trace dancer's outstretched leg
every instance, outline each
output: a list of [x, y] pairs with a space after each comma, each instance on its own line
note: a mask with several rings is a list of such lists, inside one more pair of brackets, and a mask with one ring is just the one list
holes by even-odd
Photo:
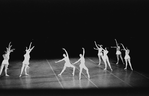
[[19, 77], [21, 77], [25, 66], [24, 63], [21, 68], [21, 72]]
[[127, 68], [127, 59], [125, 59], [125, 62], [126, 64], [124, 69], [126, 70]]
[[30, 75], [28, 74], [27, 73], [28, 65], [25, 65], [25, 75]]
[[110, 66], [111, 71], [113, 71], [110, 63], [108, 57], [106, 60], [108, 64], [109, 68]]
[[117, 59], [116, 65], [117, 64], [119, 63], [119, 55], [116, 55]]
[[0, 73], [1, 76], [4, 66], [4, 64], [1, 64]]
[[98, 65], [102, 64], [101, 63], [101, 58], [102, 57], [98, 56], [99, 60], [99, 64]]
[[124, 63], [124, 62], [121, 54], [120, 53], [120, 58], [121, 58], [123, 65]]
[[5, 64], [5, 75], [8, 76], [9, 76], [7, 73], [8, 65], [9, 64]]
[[72, 73], [74, 77], [75, 71], [75, 66], [71, 67], [73, 68], [73, 72]]
[[87, 67], [84, 67], [85, 71], [86, 70], [88, 77], [89, 80], [90, 78], [89, 71]]
[[105, 66], [104, 70], [107, 70], [107, 64], [105, 59], [103, 59]]
[[81, 78], [81, 76], [82, 70], [84, 68], [80, 67], [79, 77], [79, 81]]
[[133, 70], [130, 59], [128, 59], [129, 67], [130, 65], [131, 70]]
[[57, 75], [61, 75], [65, 70], [66, 69], [66, 65], [64, 65], [63, 69], [60, 74]]

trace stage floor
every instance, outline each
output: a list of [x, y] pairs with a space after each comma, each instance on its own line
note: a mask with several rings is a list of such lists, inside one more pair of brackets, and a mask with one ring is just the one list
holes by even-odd
[[[0, 77], [0, 88], [4, 89], [9, 88], [7, 89], [16, 88], [20, 89], [25, 88], [25, 89], [32, 88], [45, 88], [56, 89], [54, 88], [63, 89], [68, 88], [72, 89], [89, 88], [111, 88], [115, 87], [122, 88], [144, 87], [148, 87], [149, 83], [149, 77], [148, 77], [142, 73], [135, 71], [135, 68], [133, 72], [130, 69], [126, 70], [123, 69], [124, 65], [121, 64], [117, 65], [111, 61], [111, 65], [113, 70], [112, 72], [108, 67], [107, 71], [102, 70], [104, 69], [104, 65], [103, 63], [99, 66], [97, 66], [98, 59], [96, 58], [92, 58], [93, 61], [87, 58], [86, 61], [86, 66], [88, 67], [90, 76], [92, 78], [88, 79], [87, 76], [86, 72], [87, 71], [83, 70], [82, 78], [83, 79], [79, 80], [79, 69], [78, 65], [76, 65], [75, 76], [72, 76], [72, 68], [67, 68], [61, 76], [57, 76], [61, 71], [63, 67], [64, 63], [63, 61], [59, 63], [55, 63], [53, 62], [57, 60], [52, 60], [32, 61], [31, 59], [30, 64], [29, 74], [28, 76], [22, 75], [22, 77], [19, 77], [20, 72], [22, 63], [20, 62], [10, 62], [10, 63], [8, 71], [9, 77], [4, 76], [4, 71]], [[78, 59], [71, 59], [71, 62], [74, 62]]]

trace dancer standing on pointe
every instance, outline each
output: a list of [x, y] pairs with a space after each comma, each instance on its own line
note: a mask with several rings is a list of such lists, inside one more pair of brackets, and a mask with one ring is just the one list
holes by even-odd
[[[131, 70], [133, 70], [132, 65], [131, 65], [130, 56], [129, 56], [130, 50], [127, 47], [125, 48], [124, 45], [122, 43], [121, 44], [123, 46], [123, 49], [121, 49], [125, 51], [125, 56], [124, 59], [125, 59], [125, 63], [126, 63], [126, 65], [124, 69], [127, 69], [127, 65], [128, 65], [128, 63], [129, 63], [129, 66], [130, 66]], [[129, 62], [127, 63], [127, 62]]]
[[7, 46], [6, 49], [5, 54], [3, 54], [4, 61], [3, 59], [0, 70], [0, 74], [1, 76], [4, 66], [5, 68], [5, 76], [9, 76], [7, 73], [7, 71], [9, 63], [10, 53], [14, 51], [12, 50], [16, 50], [15, 49], [11, 49], [12, 45], [9, 45], [12, 43], [10, 42], [7, 49]]
[[24, 69], [25, 71], [25, 75], [30, 75], [28, 74], [27, 73], [27, 69], [29, 69], [29, 64], [30, 56], [30, 52], [33, 50], [34, 46], [31, 48], [31, 46], [32, 42], [31, 42], [28, 49], [27, 46], [25, 51], [27, 52], [24, 54], [24, 60], [22, 65], [21, 72], [19, 77], [21, 77], [23, 72]]
[[109, 60], [107, 53], [108, 55], [108, 51], [106, 47], [104, 50], [103, 48], [103, 53], [102, 57], [105, 64], [105, 66], [104, 70], [107, 70], [107, 64], [110, 68], [112, 72], [112, 70], [111, 66]]
[[121, 54], [120, 47], [118, 44], [116, 39], [115, 38], [116, 46], [112, 46], [111, 48], [116, 48], [116, 52], [117, 62], [116, 64], [120, 63], [119, 62], [119, 58], [121, 58], [123, 64], [124, 64], [123, 59]]
[[87, 73], [88, 77], [88, 80], [90, 78], [89, 71], [85, 64], [85, 58], [84, 57], [85, 53], [85, 49], [83, 48], [82, 47], [83, 51], [83, 54], [78, 55], [80, 56], [80, 59], [73, 63], [74, 64], [78, 63], [80, 60], [80, 66], [79, 64], [80, 69], [79, 76], [79, 81], [81, 78], [81, 74], [83, 69], [85, 69]]
[[64, 53], [63, 56], [64, 58], [60, 60], [55, 62], [56, 63], [60, 62], [64, 60], [65, 61], [63, 69], [59, 75], [58, 73], [59, 76], [65, 71], [67, 67], [69, 67], [73, 68], [73, 72], [72, 73], [74, 77], [75, 71], [75, 66], [71, 64], [68, 53], [65, 48], [61, 48], [65, 51], [65, 55]]
[[94, 48], [94, 50], [98, 50], [98, 52], [99, 64], [98, 65], [102, 64], [101, 63], [102, 55], [103, 55], [102, 50], [103, 50], [102, 45], [97, 45], [96, 41], [94, 41], [96, 48]]

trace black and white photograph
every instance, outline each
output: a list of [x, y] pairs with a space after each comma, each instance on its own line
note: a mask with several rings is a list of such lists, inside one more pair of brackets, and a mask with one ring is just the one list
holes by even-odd
[[84, 95], [109, 96], [109, 95], [116, 96], [145, 96], [149, 95], [147, 89], [149, 86], [148, 53], [148, 35], [142, 34], [148, 31], [147, 22], [148, 24], [148, 13], [149, 9], [147, 1], [135, 0], [0, 0], [0, 12], [1, 16], [0, 25], [1, 23], [0, 54], [1, 61], [0, 68], [0, 94], [9, 96], [12, 95], [16, 96], [38, 95], [49, 95], [53, 96], [70, 95], [80, 96]]

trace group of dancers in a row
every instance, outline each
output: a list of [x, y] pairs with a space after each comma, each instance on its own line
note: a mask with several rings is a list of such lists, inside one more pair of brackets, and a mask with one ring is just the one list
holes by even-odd
[[[71, 63], [69, 57], [68, 53], [65, 48], [61, 48], [65, 51], [65, 55], [64, 53], [63, 56], [64, 58], [60, 60], [55, 62], [56, 63], [60, 62], [64, 60], [65, 61], [64, 66], [62, 70], [59, 75], [59, 76], [65, 71], [67, 67], [69, 67], [73, 68], [73, 73], [72, 71], [73, 77], [75, 72], [75, 67], [74, 65], [78, 63], [79, 62], [80, 62], [79, 67], [80, 68], [79, 75], [79, 79], [81, 79], [82, 70], [85, 69], [88, 76], [88, 78], [90, 78], [89, 71], [85, 64], [85, 60], [84, 56], [85, 54], [85, 50], [86, 49], [82, 48], [83, 50], [83, 54], [79, 54], [80, 58], [80, 59], [73, 63]], [[96, 48], [93, 49], [98, 50], [99, 66], [101, 65], [101, 60], [104, 62], [105, 66], [104, 70], [107, 70], [107, 67], [108, 65], [111, 71], [113, 70], [112, 68], [107, 54], [108, 54], [109, 51], [108, 51], [106, 47], [104, 48], [103, 49], [102, 45], [97, 44], [96, 41], [94, 41]], [[125, 58], [125, 64], [126, 64], [124, 69], [126, 70], [128, 65], [128, 62], [132, 71], [133, 69], [130, 61], [130, 57], [129, 55], [130, 51], [127, 47], [126, 49], [122, 43], [121, 44], [123, 48], [124, 49], [120, 49], [120, 46], [118, 44], [116, 39], [115, 38], [116, 44], [116, 46], [112, 46], [111, 48], [116, 48], [117, 63], [116, 64], [120, 63], [119, 62], [119, 58], [121, 58], [123, 64], [124, 64], [121, 52], [120, 50], [124, 50], [125, 51], [125, 55], [124, 60]]]
[[[12, 45], [11, 46], [11, 41], [8, 46], [8, 49], [6, 46], [6, 50], [4, 55], [3, 53], [3, 58], [4, 58], [1, 65], [0, 70], [0, 74], [1, 76], [2, 72], [4, 68], [5, 76], [9, 76], [7, 73], [7, 71], [9, 63], [10, 53], [14, 51], [16, 49], [11, 49]], [[33, 49], [34, 47], [35, 46], [31, 47], [32, 42], [31, 42], [28, 49], [27, 46], [25, 51], [27, 52], [24, 54], [24, 61], [21, 63], [23, 63], [21, 69], [21, 71], [19, 77], [21, 77], [23, 72], [24, 71], [25, 71], [25, 75], [30, 75], [28, 74], [27, 73], [27, 69], [29, 69], [29, 63], [30, 57], [30, 53]]]
[[[65, 71], [67, 67], [69, 67], [73, 68], [73, 72], [72, 73], [74, 77], [75, 71], [76, 66], [74, 65], [79, 63], [79, 69], [80, 67], [79, 75], [79, 79], [81, 79], [82, 70], [85, 69], [88, 76], [88, 78], [90, 78], [89, 71], [85, 64], [85, 56], [84, 58], [85, 53], [85, 49], [83, 48], [82, 47], [83, 52], [84, 53], [80, 54], [79, 53], [80, 59], [73, 63], [71, 63], [69, 57], [68, 53], [65, 48], [61, 48], [65, 51], [65, 55], [64, 53], [63, 56], [64, 58], [58, 61], [55, 61], [55, 63], [56, 63], [60, 62], [64, 60], [65, 62], [62, 70], [59, 75], [59, 76]], [[112, 68], [107, 54], [108, 54], [108, 51], [106, 47], [104, 48], [103, 49], [102, 45], [97, 44], [96, 41], [94, 41], [96, 48], [93, 49], [98, 50], [99, 65], [98, 63], [99, 67], [101, 63], [101, 59], [104, 62], [105, 66], [104, 70], [107, 70], [107, 66], [109, 66], [109, 67], [112, 72]], [[128, 64], [128, 62], [131, 69], [132, 71], [133, 69], [131, 65], [130, 59], [130, 55], [129, 57], [130, 50], [127, 47], [126, 49], [122, 43], [120, 43], [122, 45], [123, 49], [120, 49], [120, 48], [119, 44], [118, 44], [116, 39], [115, 38], [116, 44], [116, 46], [112, 46], [111, 48], [116, 48], [117, 63], [116, 64], [120, 63], [119, 62], [119, 58], [121, 58], [123, 64], [124, 64], [121, 52], [120, 50], [124, 50], [125, 52], [125, 58], [124, 56], [125, 62], [125, 68], [123, 69], [127, 69]], [[0, 76], [2, 72], [4, 67], [5, 67], [5, 75], [8, 76], [10, 76], [7, 73], [7, 69], [8, 69], [10, 53], [14, 51], [16, 49], [11, 49], [12, 45], [9, 45], [12, 43], [10, 42], [8, 46], [8, 48], [6, 48], [5, 54], [3, 56], [4, 60], [2, 62], [0, 70]], [[35, 46], [31, 47], [32, 42], [31, 42], [28, 49], [26, 46], [26, 53], [24, 55], [24, 60], [22, 64], [21, 71], [19, 77], [21, 77], [24, 69], [25, 72], [25, 75], [29, 75], [27, 73], [27, 71], [29, 68], [30, 53], [33, 49], [34, 47]]]

